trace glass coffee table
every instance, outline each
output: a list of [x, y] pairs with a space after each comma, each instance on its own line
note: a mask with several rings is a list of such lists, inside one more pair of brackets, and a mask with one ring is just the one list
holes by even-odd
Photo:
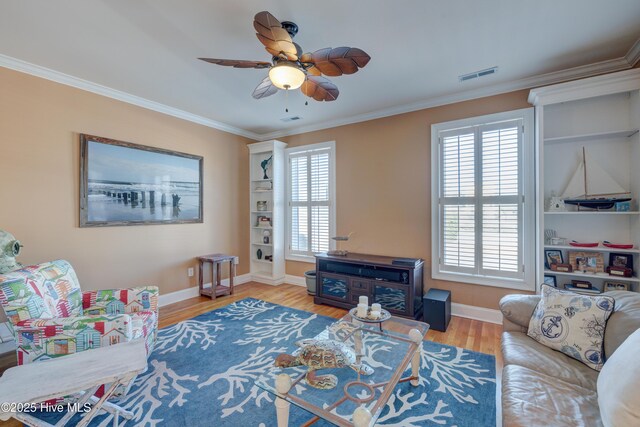
[[[375, 371], [369, 375], [364, 375], [351, 368], [329, 369], [318, 370], [318, 376], [329, 374], [336, 376], [338, 380], [337, 385], [331, 389], [319, 389], [309, 386], [305, 378], [307, 371], [305, 365], [287, 368], [273, 368], [259, 377], [256, 381], [257, 386], [276, 396], [275, 403], [279, 427], [288, 427], [289, 409], [291, 403], [315, 415], [303, 426], [308, 426], [322, 419], [339, 426], [370, 426], [375, 423], [398, 383], [409, 381], [414, 386], [418, 387], [422, 342], [430, 326], [425, 323], [393, 316], [382, 324], [382, 331], [379, 324], [362, 323], [348, 314], [314, 338], [336, 340], [355, 350], [357, 367], [364, 363]], [[404, 377], [402, 375], [411, 363], [411, 375]]]

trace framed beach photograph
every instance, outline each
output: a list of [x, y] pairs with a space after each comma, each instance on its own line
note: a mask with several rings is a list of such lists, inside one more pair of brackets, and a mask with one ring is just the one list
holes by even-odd
[[561, 251], [560, 250], [552, 249], [546, 249], [548, 250], [544, 250], [546, 267], [549, 268], [553, 264], [563, 264], [563, 256]]
[[203, 158], [199, 156], [125, 142], [91, 135], [80, 134], [81, 165], [80, 170], [80, 227], [189, 223], [203, 223], [202, 193]]
[[544, 275], [544, 279], [543, 283], [548, 285], [550, 286], [557, 287], [557, 283], [556, 276], [552, 275]]

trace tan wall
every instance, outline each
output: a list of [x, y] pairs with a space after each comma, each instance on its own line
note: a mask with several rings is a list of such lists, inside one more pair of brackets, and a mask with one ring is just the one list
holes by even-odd
[[[20, 260], [24, 265], [62, 258], [69, 260], [77, 271], [83, 289], [99, 289], [147, 284], [159, 285], [162, 294], [196, 285], [196, 277], [187, 277], [187, 267], [196, 267], [195, 256], [215, 252], [233, 253], [240, 256], [239, 274], [248, 273], [248, 168], [247, 139], [35, 77], [0, 68], [0, 228], [11, 232], [24, 244]], [[130, 226], [125, 227], [79, 228], [79, 132], [204, 156], [204, 224]]]
[[[430, 172], [431, 150], [431, 137], [430, 126], [435, 123], [529, 107], [527, 101], [528, 89], [506, 94], [438, 107], [370, 121], [282, 138], [290, 147], [332, 140], [336, 141], [337, 215], [337, 234], [342, 235], [355, 232], [351, 239], [340, 247], [355, 252], [407, 257], [420, 257], [426, 259], [425, 288], [435, 287], [450, 290], [453, 302], [496, 309], [501, 296], [514, 292], [499, 288], [430, 280], [431, 248], [431, 176]], [[303, 276], [304, 271], [314, 268], [312, 264], [287, 261], [286, 274]]]

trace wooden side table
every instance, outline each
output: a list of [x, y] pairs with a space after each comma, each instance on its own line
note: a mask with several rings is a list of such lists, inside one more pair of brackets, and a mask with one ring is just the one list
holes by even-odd
[[[233, 282], [236, 272], [235, 266], [237, 257], [232, 255], [218, 254], [211, 254], [209, 255], [201, 256], [197, 258], [199, 262], [199, 291], [201, 296], [209, 296], [212, 300], [221, 295], [232, 295], [234, 291]], [[221, 273], [222, 267], [224, 262], [228, 262], [230, 267], [229, 284], [228, 288], [221, 286]], [[204, 288], [204, 267], [205, 263], [211, 263], [211, 288]]]

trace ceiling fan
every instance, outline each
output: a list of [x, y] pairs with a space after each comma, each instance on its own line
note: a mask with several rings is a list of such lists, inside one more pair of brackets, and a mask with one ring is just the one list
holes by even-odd
[[366, 65], [371, 58], [367, 53], [360, 49], [347, 47], [327, 48], [321, 49], [311, 53], [303, 53], [302, 48], [291, 40], [298, 33], [298, 27], [295, 23], [287, 21], [280, 22], [270, 13], [264, 10], [255, 15], [253, 24], [258, 38], [272, 56], [272, 62], [260, 61], [218, 59], [212, 58], [198, 58], [204, 61], [214, 64], [239, 68], [269, 69], [269, 73], [255, 89], [252, 96], [257, 99], [265, 98], [276, 93], [279, 89], [290, 90], [300, 88], [303, 94], [318, 101], [335, 101], [338, 97], [339, 91], [336, 85], [321, 75], [334, 77], [346, 74], [353, 74]]

